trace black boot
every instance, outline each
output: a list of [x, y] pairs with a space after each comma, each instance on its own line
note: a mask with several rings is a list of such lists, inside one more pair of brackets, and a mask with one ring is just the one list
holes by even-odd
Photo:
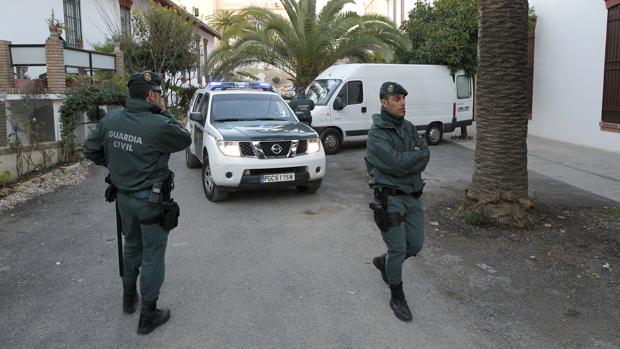
[[389, 285], [387, 279], [385, 271], [385, 263], [386, 255], [384, 254], [373, 258], [373, 265], [380, 271], [381, 275], [382, 278], [385, 283]]
[[168, 321], [170, 317], [170, 312], [168, 308], [157, 309], [156, 300], [148, 303], [143, 302], [141, 307], [141, 311], [137, 333], [142, 335], [147, 334], [153, 331], [154, 329]]
[[404, 293], [402, 289], [402, 281], [399, 285], [395, 286], [390, 285], [391, 295], [390, 306], [394, 313], [397, 318], [405, 322], [409, 322], [412, 321], [412, 315], [410, 310], [405, 299]]
[[124, 288], [123, 293], [123, 313], [126, 314], [132, 314], [136, 311], [138, 298], [137, 291], [135, 287], [131, 287], [127, 288]]

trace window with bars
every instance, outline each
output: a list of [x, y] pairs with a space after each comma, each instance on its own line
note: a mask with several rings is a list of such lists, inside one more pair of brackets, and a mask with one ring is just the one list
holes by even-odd
[[602, 117], [602, 128], [616, 131], [620, 131], [620, 3], [608, 9], [607, 37], [605, 57], [604, 86], [603, 94]]
[[67, 46], [72, 47], [77, 47], [82, 45], [77, 44], [82, 42], [81, 17], [80, 0], [63, 0], [64, 8], [64, 20]]

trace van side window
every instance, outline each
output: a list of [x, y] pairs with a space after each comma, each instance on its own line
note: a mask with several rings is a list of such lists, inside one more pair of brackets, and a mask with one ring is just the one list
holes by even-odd
[[344, 104], [347, 105], [348, 96], [347, 98], [348, 92], [348, 83], [342, 87], [337, 96], [337, 97], [341, 98]]
[[471, 98], [471, 89], [470, 78], [466, 77], [467, 76], [459, 75], [461, 76], [457, 76], [456, 80], [457, 94], [457, 98], [460, 99], [464, 99]]
[[362, 82], [360, 81], [351, 81], [347, 83], [348, 96], [347, 101], [347, 105], [358, 104], [362, 103], [363, 101], [363, 91]]
[[200, 93], [196, 95], [195, 98], [191, 112], [197, 112], [199, 111], [199, 107], [201, 100], [203, 96], [203, 93]]

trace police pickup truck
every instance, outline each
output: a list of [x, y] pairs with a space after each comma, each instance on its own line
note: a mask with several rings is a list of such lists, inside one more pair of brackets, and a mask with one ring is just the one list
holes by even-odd
[[230, 192], [238, 190], [268, 188], [288, 186], [295, 187], [301, 192], [313, 193], [317, 191], [325, 174], [326, 163], [325, 154], [318, 135], [312, 128], [301, 123], [287, 104], [281, 97], [273, 92], [270, 83], [210, 82], [206, 88], [197, 89], [190, 101], [187, 128], [192, 135], [192, 143], [186, 150], [186, 164], [188, 168], [202, 167], [202, 181], [204, 192], [208, 200], [215, 202], [225, 200]]

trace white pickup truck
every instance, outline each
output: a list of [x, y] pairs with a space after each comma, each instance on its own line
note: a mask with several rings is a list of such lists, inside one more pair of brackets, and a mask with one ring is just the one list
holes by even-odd
[[325, 174], [326, 164], [325, 154], [317, 132], [300, 122], [285, 101], [278, 95], [272, 92], [270, 84], [262, 83], [240, 83], [212, 82], [205, 88], [198, 89], [193, 95], [188, 112], [189, 120], [186, 127], [192, 134], [192, 143], [186, 151], [186, 163], [189, 168], [202, 167], [203, 187], [207, 199], [214, 202], [225, 200], [230, 192], [245, 189], [256, 189], [288, 186], [295, 187], [302, 192], [313, 193], [317, 191]]

